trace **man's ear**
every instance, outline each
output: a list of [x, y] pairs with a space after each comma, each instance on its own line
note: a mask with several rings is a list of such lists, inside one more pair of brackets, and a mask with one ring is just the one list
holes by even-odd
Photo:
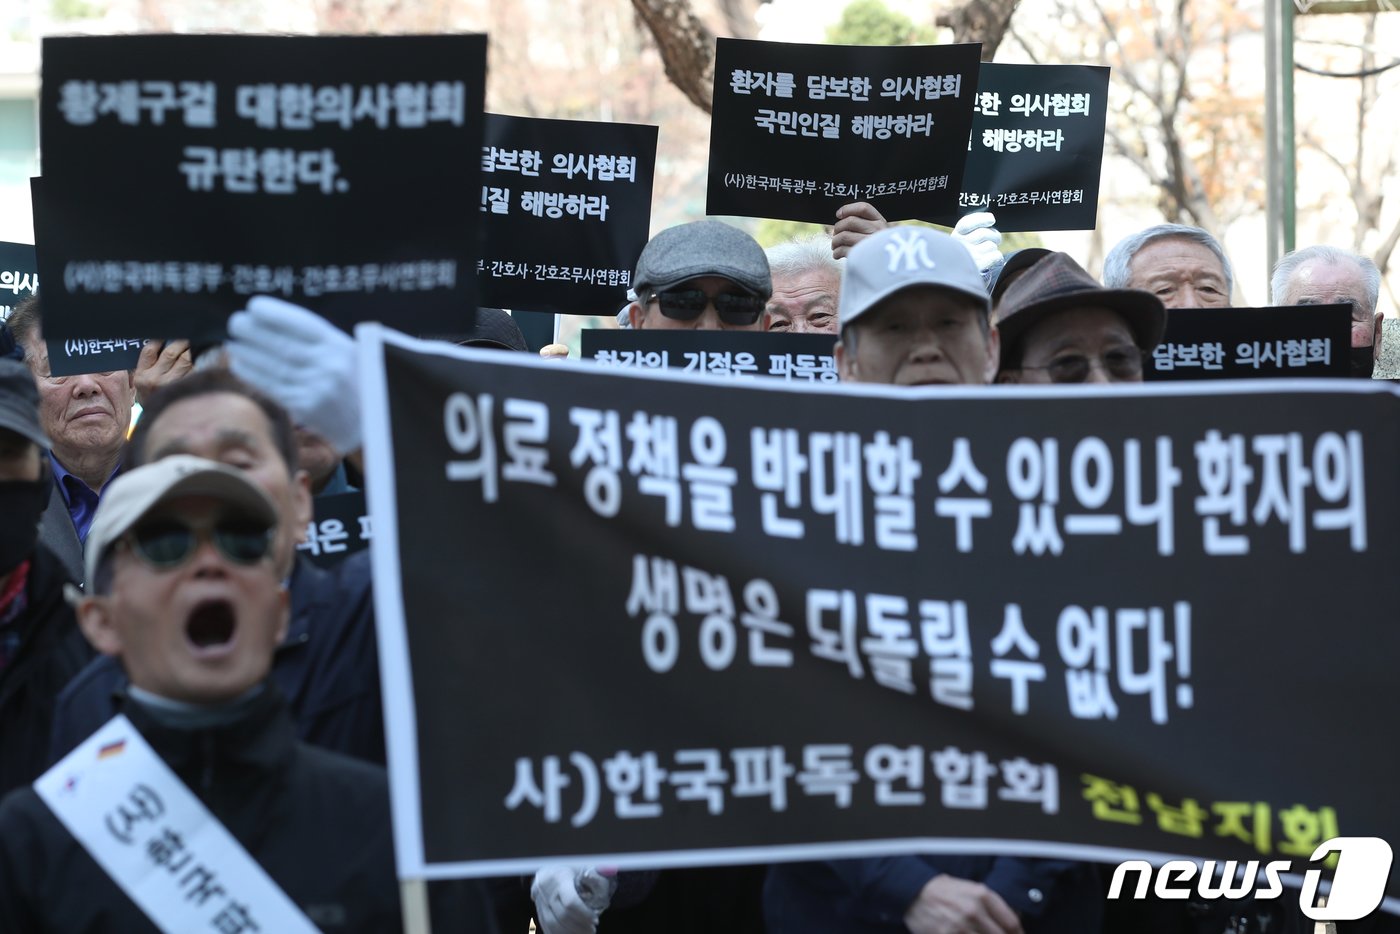
[[1381, 350], [1381, 344], [1383, 329], [1384, 312], [1378, 311], [1374, 314], [1373, 325], [1373, 355], [1375, 360], [1379, 361]]
[[646, 312], [639, 303], [634, 301], [628, 307], [629, 322], [633, 329], [642, 329], [642, 322], [645, 320]]
[[79, 626], [85, 637], [95, 650], [104, 655], [119, 656], [123, 647], [120, 635], [114, 626], [108, 597], [88, 597], [82, 599], [76, 607], [75, 612]]
[[989, 384], [995, 382], [1000, 365], [1000, 338], [999, 331], [995, 324], [989, 324], [989, 329], [987, 337], [987, 359], [984, 369], [984, 383]]
[[853, 356], [848, 354], [842, 341], [838, 340], [834, 347], [834, 357], [839, 379], [842, 381], [859, 382], [856, 364]]
[[293, 486], [292, 493], [296, 520], [299, 528], [304, 530], [313, 517], [314, 511], [309, 473], [305, 470], [299, 468], [293, 478]]

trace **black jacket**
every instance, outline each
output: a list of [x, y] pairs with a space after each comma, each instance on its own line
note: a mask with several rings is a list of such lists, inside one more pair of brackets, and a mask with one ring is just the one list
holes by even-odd
[[[369, 552], [354, 553], [331, 569], [320, 568], [300, 556], [290, 581], [291, 620], [286, 638], [274, 656], [272, 678], [286, 699], [302, 741], [380, 765], [385, 762], [383, 723], [370, 584]], [[116, 713], [114, 698], [127, 684], [124, 672], [113, 658], [99, 657], [85, 668], [59, 697], [49, 761], [58, 761]]]
[[[393, 932], [402, 928], [397, 883], [394, 867], [387, 782], [383, 769], [299, 743], [280, 693], [270, 684], [232, 724], [195, 730], [167, 726], [143, 706], [124, 697], [121, 708], [156, 751], [309, 918], [327, 934]], [[65, 829], [32, 788], [22, 788], [0, 802], [0, 931], [74, 934], [153, 931], [154, 926]]]
[[47, 767], [50, 736], [57, 699], [64, 687], [94, 655], [77, 626], [73, 611], [66, 603], [61, 589], [70, 579], [58, 558], [40, 544], [32, 555], [26, 593], [27, 607], [9, 626], [19, 635], [19, 647], [7, 666], [0, 670], [0, 795], [35, 780]]

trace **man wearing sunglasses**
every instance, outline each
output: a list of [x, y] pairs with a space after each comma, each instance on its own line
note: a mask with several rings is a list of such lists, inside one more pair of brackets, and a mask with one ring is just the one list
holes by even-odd
[[1002, 336], [1001, 364], [997, 382], [1034, 384], [1142, 382], [1144, 359], [1160, 341], [1166, 326], [1166, 313], [1162, 301], [1145, 289], [1104, 289], [1068, 255], [1056, 252], [1039, 259], [1002, 293], [996, 307], [997, 324]]
[[[289, 633], [275, 655], [273, 675], [291, 708], [301, 740], [381, 765], [384, 761], [383, 727], [367, 551], [350, 556], [334, 568], [319, 568], [294, 550], [312, 515], [308, 475], [298, 467], [296, 442], [291, 421], [283, 409], [224, 370], [198, 372], [152, 395], [128, 449], [127, 463], [137, 467], [175, 454], [193, 454], [242, 470], [278, 506], [279, 524], [275, 544], [275, 566], [290, 591], [292, 616]], [[61, 694], [56, 712], [52, 751], [56, 760], [113, 715], [111, 697], [125, 681], [120, 668], [109, 658], [98, 658], [86, 667]]]
[[761, 317], [772, 290], [768, 261], [762, 249], [750, 235], [720, 221], [702, 220], [668, 228], [651, 239], [641, 253], [631, 286], [636, 298], [627, 309], [631, 325], [634, 329], [760, 330]]
[[[95, 648], [118, 659], [131, 680], [118, 699], [120, 710], [189, 789], [311, 921], [327, 931], [394, 931], [401, 923], [393, 860], [386, 776], [381, 768], [298, 743], [282, 695], [268, 677], [274, 652], [286, 633], [289, 601], [275, 562], [277, 509], [265, 493], [238, 470], [193, 456], [175, 455], [117, 476], [100, 504], [86, 546], [85, 567], [90, 593], [77, 599], [78, 623]], [[151, 931], [151, 924], [31, 788], [23, 788], [0, 804], [0, 929], [8, 931]]]

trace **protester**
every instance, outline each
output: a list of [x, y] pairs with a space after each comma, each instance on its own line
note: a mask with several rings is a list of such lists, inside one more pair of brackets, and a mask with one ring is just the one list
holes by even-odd
[[747, 233], [719, 221], [701, 220], [668, 228], [651, 239], [642, 250], [631, 285], [636, 298], [629, 307], [629, 320], [634, 329], [758, 330], [764, 306], [773, 291], [770, 272], [763, 250]]
[[[292, 615], [288, 636], [275, 655], [272, 675], [288, 702], [300, 736], [306, 742], [377, 763], [384, 762], [384, 741], [367, 551], [353, 554], [331, 569], [318, 568], [295, 550], [311, 516], [308, 476], [297, 467], [293, 428], [284, 410], [225, 371], [211, 370], [194, 374], [153, 396], [132, 439], [127, 462], [137, 467], [174, 454], [194, 454], [238, 468], [262, 488], [277, 506], [279, 520], [274, 559], [280, 578], [288, 581]], [[55, 721], [54, 753], [61, 756], [113, 714], [111, 697], [123, 684], [122, 672], [110, 659], [96, 659], [63, 691]]]
[[[769, 934], [819, 934], [851, 931], [929, 934], [969, 931], [1015, 934], [1024, 931], [1078, 933], [1095, 930], [1102, 911], [1096, 871], [1087, 865], [1061, 861], [989, 856], [932, 855], [785, 864], [770, 869], [763, 896]], [[858, 244], [847, 259], [840, 300], [841, 335], [835, 351], [842, 380], [896, 385], [979, 384], [990, 382], [998, 366], [999, 332], [989, 321], [989, 298], [972, 255], [951, 236], [919, 228], [889, 229]]]
[[41, 424], [52, 445], [49, 454], [55, 490], [41, 519], [39, 540], [62, 560], [71, 577], [82, 581], [82, 547], [105, 486], [117, 472], [136, 397], [133, 373], [126, 370], [61, 377], [51, 377], [47, 348], [42, 335], [41, 307], [36, 296], [19, 303], [7, 321], [17, 343], [24, 349], [25, 359], [39, 388]]
[[903, 385], [950, 384], [981, 384], [990, 382], [997, 369], [999, 342], [997, 329], [988, 322], [988, 298], [981, 275], [966, 249], [949, 235], [922, 227], [890, 228], [860, 243], [847, 260], [839, 301], [840, 337], [835, 350], [838, 372], [842, 380]]
[[1231, 265], [1218, 241], [1204, 229], [1177, 224], [1161, 224], [1126, 237], [1113, 247], [1105, 258], [1102, 277], [1104, 286], [1111, 289], [1137, 288], [1146, 290], [1157, 296], [1167, 308], [1226, 307], [1231, 304], [1233, 277]]
[[1104, 289], [1066, 253], [1054, 253], [1039, 259], [1005, 290], [997, 307], [997, 325], [1001, 335], [1001, 360], [997, 381], [1005, 383], [1077, 383], [1142, 382], [1144, 358], [1162, 340], [1167, 316], [1161, 300], [1140, 289]]
[[[401, 929], [398, 885], [394, 870], [387, 783], [382, 769], [297, 742], [281, 692], [268, 676], [274, 652], [288, 630], [288, 596], [279, 579], [276, 526], [280, 510], [245, 472], [188, 455], [175, 455], [117, 477], [97, 510], [87, 545], [86, 568], [92, 591], [76, 608], [84, 634], [104, 653], [119, 660], [129, 679], [118, 706], [177, 776], [305, 915], [323, 931], [385, 932]], [[150, 931], [160, 916], [147, 918], [31, 788], [12, 793], [0, 807], [0, 929], [11, 931]]]
[[[773, 279], [773, 294], [765, 310], [764, 331], [829, 334], [838, 334], [837, 306], [844, 258], [853, 246], [872, 234], [886, 229], [890, 226], [874, 207], [862, 201], [843, 207], [838, 213], [839, 222], [833, 232], [829, 250], [825, 236], [815, 235], [781, 243], [766, 250]], [[994, 280], [1003, 260], [999, 248], [1002, 238], [991, 213], [979, 212], [960, 218], [952, 236], [964, 245], [988, 283]]]
[[1352, 307], [1351, 358], [1352, 375], [1364, 378], [1372, 376], [1376, 354], [1376, 345], [1383, 313], [1377, 310], [1381, 277], [1378, 267], [1369, 258], [1345, 249], [1316, 244], [1287, 254], [1276, 263], [1271, 278], [1271, 294], [1276, 305], [1348, 304]]
[[764, 331], [827, 334], [837, 334], [837, 306], [843, 262], [833, 258], [830, 243], [824, 235], [815, 235], [781, 243], [768, 249], [766, 253], [772, 276], [773, 291], [765, 310]]
[[39, 518], [53, 491], [48, 467], [48, 441], [39, 425], [39, 395], [29, 368], [14, 359], [0, 359], [0, 795], [36, 779], [45, 769], [54, 705], [63, 686], [87, 663], [92, 654], [63, 595], [64, 584], [74, 582], [57, 557], [38, 541]]

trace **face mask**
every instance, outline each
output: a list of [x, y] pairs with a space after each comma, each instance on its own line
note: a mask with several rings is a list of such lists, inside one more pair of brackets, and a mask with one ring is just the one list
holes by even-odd
[[51, 482], [47, 476], [34, 481], [0, 481], [0, 515], [5, 518], [0, 524], [0, 574], [8, 573], [32, 554], [38, 537], [38, 522], [51, 494]]
[[1370, 345], [1362, 347], [1350, 347], [1350, 362], [1351, 376], [1355, 378], [1372, 378], [1374, 366], [1374, 349]]

